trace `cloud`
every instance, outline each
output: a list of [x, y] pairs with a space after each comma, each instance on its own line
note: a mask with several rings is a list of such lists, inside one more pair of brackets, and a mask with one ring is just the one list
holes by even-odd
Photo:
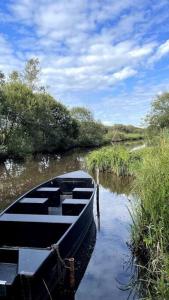
[[0, 37], [0, 70], [4, 72], [6, 74], [12, 70], [15, 69], [20, 69], [20, 67], [22, 63], [22, 61], [17, 58], [11, 45], [5, 36], [1, 34]]
[[[138, 85], [139, 79], [144, 82], [142, 89], [149, 89], [146, 84], [150, 76], [154, 75], [151, 65], [166, 57], [169, 52], [168, 28], [169, 16], [168, 10], [169, 6], [168, 1], [162, 0], [158, 3], [148, 0], [125, 0], [121, 1], [105, 0], [104, 4], [97, 0], [74, 0], [70, 1], [66, 0], [10, 0], [5, 3], [5, 10], [0, 4], [0, 13], [2, 28], [2, 34], [0, 34], [0, 68], [7, 73], [14, 69], [22, 69], [25, 61], [32, 57], [39, 57], [42, 69], [42, 84], [49, 86], [49, 91], [57, 98], [58, 96], [71, 105], [81, 103], [85, 105], [85, 95], [91, 94], [91, 106], [95, 107], [96, 98], [103, 108], [103, 99], [109, 99], [109, 93], [116, 90], [117, 94], [111, 99], [116, 99], [121, 108], [121, 113], [116, 111], [116, 118], [120, 118], [120, 115], [124, 116], [126, 109], [124, 105], [127, 95], [131, 96], [127, 107], [133, 107], [137, 97], [142, 104], [142, 99], [137, 90], [132, 94], [125, 91], [130, 84]], [[140, 118], [140, 114], [146, 111], [140, 107], [140, 111], [136, 115], [136, 119]], [[135, 117], [129, 116], [133, 122]], [[94, 91], [98, 91], [96, 97]], [[106, 113], [108, 119], [109, 111]], [[73, 96], [78, 94], [78, 98]], [[3, 33], [4, 23], [5, 28]]]
[[117, 80], [122, 80], [128, 78], [137, 74], [137, 71], [129, 67], [126, 67], [124, 68], [120, 71], [116, 73], [113, 74], [113, 77]]
[[169, 53], [169, 40], [166, 41], [166, 42], [159, 46], [159, 47], [156, 54], [158, 58], [160, 58], [165, 55]]
[[166, 55], [169, 54], [169, 39], [168, 39], [157, 48], [156, 51], [152, 57], [150, 57], [149, 62], [150, 63], [154, 63], [159, 60]]

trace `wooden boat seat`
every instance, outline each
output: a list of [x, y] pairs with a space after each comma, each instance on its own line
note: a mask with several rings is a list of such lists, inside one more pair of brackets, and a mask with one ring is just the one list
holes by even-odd
[[4, 214], [0, 216], [0, 222], [4, 221], [7, 222], [17, 222], [32, 223], [55, 223], [70, 224], [74, 223], [77, 219], [77, 217], [73, 216], [52, 215], [41, 215], [23, 214], [12, 214], [4, 213]]
[[85, 206], [86, 205], [88, 204], [89, 200], [85, 199], [65, 199], [62, 203], [62, 214], [65, 215], [75, 215], [75, 216], [80, 214], [80, 213], [83, 209]]
[[48, 202], [48, 198], [25, 198], [27, 197], [23, 198], [19, 201], [19, 203], [26, 204], [46, 204]]
[[46, 197], [48, 198], [50, 202], [50, 206], [59, 206], [60, 204], [60, 188], [56, 187], [52, 187], [44, 186], [45, 187], [41, 187], [37, 189], [32, 192], [31, 191], [30, 197], [46, 198]]
[[50, 206], [51, 202], [50, 199], [46, 197], [38, 198], [32, 197], [24, 197], [15, 204], [8, 209], [8, 213], [13, 214], [40, 214], [38, 215], [48, 214], [48, 210], [51, 205]]
[[77, 187], [79, 188], [74, 188], [72, 192], [73, 194], [73, 198], [78, 199], [78, 198], [81, 199], [81, 198], [86, 199], [90, 199], [90, 198], [92, 195], [94, 191], [94, 188], [81, 188]]
[[48, 193], [53, 192], [54, 192], [54, 193], [59, 191], [60, 189], [61, 188], [51, 187], [42, 187], [40, 188], [39, 188], [35, 191], [42, 192], [50, 192]]
[[46, 215], [19, 214], [9, 214], [5, 213], [0, 216], [0, 233], [1, 231], [0, 247], [4, 246], [21, 247], [46, 248], [51, 247], [51, 245], [56, 243], [61, 238], [71, 225], [72, 223], [76, 222], [77, 218], [76, 216]]

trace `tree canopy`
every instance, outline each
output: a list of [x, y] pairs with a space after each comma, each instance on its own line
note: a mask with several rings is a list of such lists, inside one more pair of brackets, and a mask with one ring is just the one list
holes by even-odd
[[71, 114], [74, 119], [78, 122], [79, 126], [79, 134], [77, 140], [77, 145], [82, 146], [99, 146], [103, 144], [104, 144], [105, 140], [104, 141], [105, 128], [101, 123], [95, 120], [91, 111], [83, 107], [75, 107], [71, 109]]
[[153, 128], [161, 129], [169, 127], [169, 92], [167, 92], [157, 96], [152, 103], [150, 113], [147, 115], [145, 120], [148, 125], [149, 126]]
[[76, 107], [71, 110], [69, 110], [62, 104], [55, 99], [44, 89], [40, 89], [38, 85], [40, 69], [39, 60], [37, 59], [31, 59], [26, 64], [24, 69], [21, 73], [15, 70], [7, 77], [0, 71], [0, 155], [4, 146], [9, 156], [20, 157], [25, 157], [28, 153], [49, 152], [59, 151], [76, 146], [98, 146], [104, 143], [104, 126], [100, 123], [95, 121], [91, 111], [83, 107]]
[[17, 71], [13, 71], [7, 80], [5, 80], [5, 76], [1, 72], [0, 96], [0, 136], [1, 148], [3, 144], [7, 149], [8, 154], [19, 157], [23, 157], [29, 153], [34, 153], [42, 151], [48, 152], [61, 150], [69, 148], [71, 146], [78, 134], [78, 125], [66, 107], [57, 101], [50, 95], [46, 92], [34, 91], [34, 80], [36, 76], [32, 76], [32, 84], [27, 84], [22, 78]]

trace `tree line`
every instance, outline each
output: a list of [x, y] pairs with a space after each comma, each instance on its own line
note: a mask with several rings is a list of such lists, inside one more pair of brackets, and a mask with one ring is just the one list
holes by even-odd
[[38, 59], [30, 59], [25, 66], [23, 72], [14, 71], [6, 78], [3, 72], [0, 72], [0, 156], [23, 157], [29, 154], [43, 152], [49, 152], [62, 151], [77, 146], [101, 146], [104, 142], [104, 138], [105, 128], [101, 123], [95, 120], [91, 112], [85, 108], [81, 107], [77, 107], [70, 110], [58, 101], [47, 92], [45, 87], [39, 85], [40, 66]]

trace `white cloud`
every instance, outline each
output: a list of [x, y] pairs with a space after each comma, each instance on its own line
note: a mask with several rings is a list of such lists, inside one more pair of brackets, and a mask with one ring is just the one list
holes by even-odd
[[50, 90], [57, 98], [57, 95], [63, 95], [63, 100], [67, 93], [72, 93], [80, 91], [81, 95], [87, 91], [101, 90], [105, 91], [123, 86], [127, 78], [133, 77], [137, 80], [144, 78], [146, 71], [150, 66], [150, 62], [155, 62], [164, 57], [169, 53], [169, 40], [160, 44], [159, 40], [160, 32], [167, 31], [167, 27], [163, 24], [169, 19], [167, 0], [161, 0], [159, 4], [148, 0], [125, 0], [121, 1], [107, 0], [102, 1], [94, 0], [88, 0], [84, 1], [80, 0], [35, 0], [9, 0], [7, 7], [7, 14], [0, 10], [1, 22], [12, 22], [12, 34], [16, 33], [17, 39], [15, 40], [9, 36], [0, 36], [0, 68], [8, 72], [13, 69], [22, 68], [24, 60], [34, 57], [39, 57], [42, 68], [42, 82], [50, 86]]
[[158, 49], [157, 54], [160, 58], [164, 55], [169, 53], [169, 40], [166, 41], [166, 42], [161, 45], [160, 46]]
[[156, 51], [152, 57], [150, 57], [149, 62], [150, 63], [154, 63], [159, 60], [164, 56], [168, 54], [169, 54], [169, 39], [167, 40], [162, 44], [158, 47]]
[[155, 45], [154, 42], [153, 44], [142, 46], [144, 47], [137, 48], [130, 51], [129, 55], [134, 58], [137, 58], [146, 56], [152, 53], [154, 49]]
[[126, 67], [124, 68], [120, 71], [116, 73], [113, 74], [113, 77], [117, 80], [122, 80], [133, 76], [137, 74], [137, 71], [129, 67]]
[[20, 69], [20, 67], [22, 63], [22, 61], [17, 58], [12, 47], [8, 41], [5, 37], [6, 36], [0, 35], [0, 70], [2, 71], [6, 74], [12, 70], [15, 69]]

